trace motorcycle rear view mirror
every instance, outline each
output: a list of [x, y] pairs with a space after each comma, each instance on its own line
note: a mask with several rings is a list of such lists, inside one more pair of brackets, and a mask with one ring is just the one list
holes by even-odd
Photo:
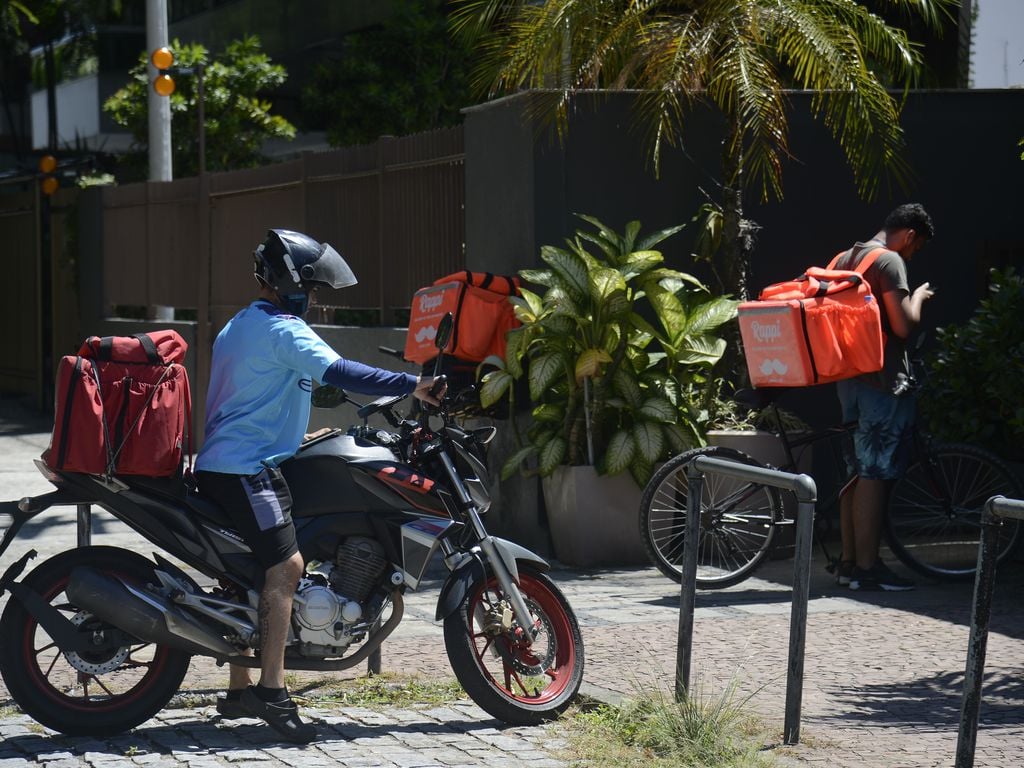
[[439, 323], [435, 338], [435, 345], [439, 351], [443, 351], [448, 345], [451, 339], [454, 321], [452, 313], [445, 314]]
[[338, 387], [331, 385], [322, 385], [314, 390], [311, 397], [311, 403], [313, 407], [327, 409], [334, 408], [344, 403], [348, 400], [347, 396], [344, 390]]

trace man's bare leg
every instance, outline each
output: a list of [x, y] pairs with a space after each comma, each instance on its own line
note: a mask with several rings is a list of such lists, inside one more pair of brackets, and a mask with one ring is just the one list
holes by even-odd
[[854, 559], [857, 567], [863, 570], [867, 570], [874, 566], [878, 559], [883, 511], [887, 496], [888, 480], [869, 480], [860, 478], [853, 492], [852, 513], [854, 550], [856, 555]]
[[265, 688], [274, 689], [284, 688], [284, 652], [288, 637], [294, 592], [303, 568], [302, 554], [296, 553], [288, 559], [268, 569], [260, 598], [259, 609], [261, 664], [260, 684]]

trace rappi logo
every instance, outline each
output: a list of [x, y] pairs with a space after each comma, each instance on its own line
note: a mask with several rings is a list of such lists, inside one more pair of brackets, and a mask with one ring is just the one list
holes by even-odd
[[419, 308], [421, 313], [425, 313], [437, 308], [443, 303], [443, 293], [438, 293], [433, 295], [427, 294], [421, 296], [419, 300]]
[[751, 331], [753, 332], [754, 338], [760, 342], [771, 342], [777, 340], [781, 337], [781, 328], [779, 322], [768, 324], [764, 324], [754, 321], [751, 325]]

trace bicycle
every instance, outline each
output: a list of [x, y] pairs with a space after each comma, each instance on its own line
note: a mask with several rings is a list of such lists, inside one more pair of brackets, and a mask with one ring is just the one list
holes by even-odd
[[[935, 443], [916, 423], [913, 432], [913, 456], [906, 472], [892, 485], [883, 523], [883, 533], [894, 556], [917, 573], [938, 580], [965, 580], [975, 576], [983, 504], [994, 495], [1021, 499], [1022, 485], [1000, 458], [975, 445]], [[771, 552], [779, 527], [796, 522], [787, 516], [779, 489], [711, 474], [705, 476], [701, 499], [701, 527], [696, 585], [703, 590], [733, 586], [753, 574]], [[686, 465], [696, 456], [710, 456], [762, 467], [763, 463], [736, 449], [709, 445], [676, 456], [659, 469], [645, 487], [640, 506], [641, 537], [654, 564], [668, 577], [680, 583], [687, 496]], [[755, 390], [756, 395], [770, 400], [766, 406], [774, 410], [775, 432], [787, 458], [780, 470], [797, 471], [796, 453], [803, 447], [829, 441], [837, 468], [842, 469], [840, 443], [857, 425], [850, 423], [795, 435], [785, 429], [776, 404], [766, 390]], [[1001, 525], [997, 561], [1002, 562], [1013, 552], [1023, 534], [1020, 522], [1013, 520]], [[856, 481], [856, 474], [839, 472], [847, 478], [827, 500], [818, 502], [818, 509], [833, 508]], [[816, 515], [815, 536], [833, 573], [838, 561], [828, 553], [818, 528], [825, 516]], [[918, 386], [910, 377], [900, 384], [908, 391]]]

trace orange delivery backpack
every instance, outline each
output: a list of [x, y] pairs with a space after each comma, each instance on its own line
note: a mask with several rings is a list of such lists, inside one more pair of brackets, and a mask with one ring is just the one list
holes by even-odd
[[738, 312], [743, 349], [752, 385], [756, 387], [799, 387], [832, 382], [882, 370], [885, 341], [878, 302], [862, 275], [886, 249], [878, 247], [867, 252], [854, 270], [836, 270], [835, 265], [846, 251], [836, 255], [827, 268], [812, 267], [796, 279], [771, 285], [762, 290], [757, 301], [741, 303]]
[[422, 365], [438, 356], [434, 341], [438, 324], [446, 313], [451, 312], [455, 321], [451, 340], [446, 353], [466, 362], [481, 362], [493, 354], [504, 359], [506, 348], [506, 332], [520, 325], [509, 297], [519, 293], [519, 277], [509, 277], [465, 270], [438, 279], [432, 285], [420, 289], [413, 295], [404, 355], [405, 360]]
[[127, 336], [87, 337], [77, 355], [63, 357], [58, 365], [55, 398], [55, 420], [50, 445], [42, 456], [46, 464], [56, 470], [108, 475], [173, 476], [181, 471], [184, 434], [191, 421], [191, 398], [187, 372], [182, 364], [187, 350], [185, 340], [173, 329]]

